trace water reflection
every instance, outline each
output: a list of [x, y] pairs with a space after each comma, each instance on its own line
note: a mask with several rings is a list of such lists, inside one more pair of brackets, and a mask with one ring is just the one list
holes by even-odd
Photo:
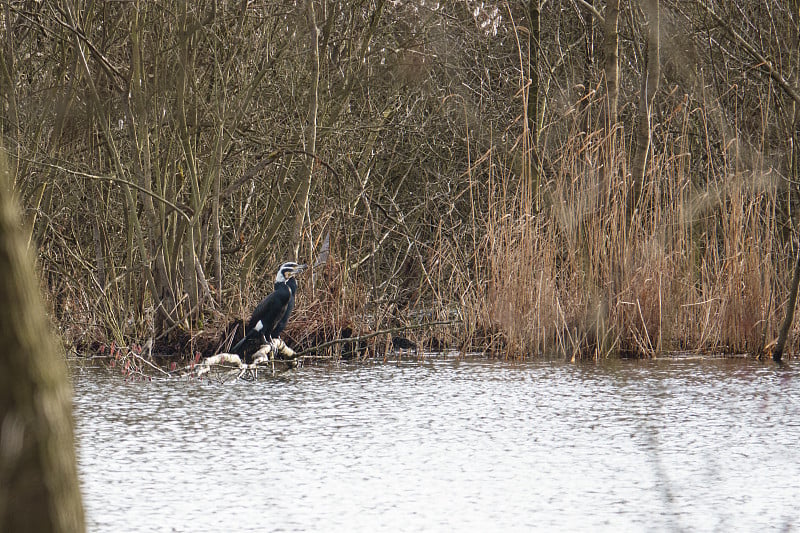
[[576, 366], [552, 362], [524, 364], [436, 359], [417, 364], [302, 369], [278, 379], [220, 385], [194, 381], [129, 383], [106, 371], [74, 370], [80, 468], [91, 531], [448, 530], [730, 530], [792, 529], [799, 522], [800, 464], [796, 448], [800, 431], [798, 370], [740, 361], [665, 360]]

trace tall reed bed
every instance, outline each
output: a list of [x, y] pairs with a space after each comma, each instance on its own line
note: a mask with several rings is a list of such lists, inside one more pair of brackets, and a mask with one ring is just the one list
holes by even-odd
[[[559, 353], [571, 358], [602, 358], [613, 354], [648, 357], [675, 350], [757, 353], [773, 335], [781, 318], [788, 268], [781, 267], [789, 255], [775, 235], [779, 205], [779, 188], [773, 177], [759, 174], [757, 160], [747, 165], [734, 142], [729, 149], [729, 161], [709, 166], [706, 176], [697, 176], [698, 160], [712, 161], [713, 153], [697, 153], [689, 115], [700, 111], [687, 109], [673, 115], [661, 130], [677, 132], [655, 140], [641, 199], [631, 198], [631, 179], [626, 169], [630, 148], [621, 127], [610, 132], [601, 126], [587, 133], [586, 120], [578, 116], [553, 152], [553, 175], [538, 179], [505, 170], [491, 173], [488, 189], [488, 221], [477, 275], [487, 282], [474, 285], [469, 312], [486, 342], [498, 353], [512, 358]], [[491, 168], [512, 168], [500, 161]]]

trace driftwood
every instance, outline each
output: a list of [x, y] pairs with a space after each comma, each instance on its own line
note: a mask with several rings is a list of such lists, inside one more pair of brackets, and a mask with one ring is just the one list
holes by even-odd
[[205, 375], [215, 366], [231, 365], [231, 375], [236, 374], [236, 380], [249, 373], [255, 377], [259, 368], [266, 364], [270, 365], [272, 374], [275, 375], [275, 360], [274, 355], [279, 354], [287, 358], [292, 368], [302, 359], [330, 359], [316, 355], [311, 355], [311, 353], [339, 344], [358, 342], [381, 335], [397, 333], [403, 331], [439, 325], [450, 325], [461, 321], [453, 320], [434, 322], [389, 328], [372, 332], [364, 335], [333, 340], [296, 352], [286, 345], [284, 341], [278, 338], [273, 340], [268, 344], [264, 344], [253, 354], [251, 363], [245, 363], [238, 354], [223, 352], [207, 358], [190, 370], [192, 374], [198, 377]]
[[213, 366], [228, 364], [233, 365], [238, 374], [237, 379], [249, 372], [253, 372], [255, 376], [260, 365], [267, 363], [271, 366], [271, 372], [275, 374], [274, 357], [275, 354], [280, 354], [288, 358], [293, 362], [296, 361], [296, 353], [290, 348], [280, 339], [273, 339], [271, 343], [262, 345], [252, 356], [252, 362], [248, 364], [241, 360], [240, 356], [236, 354], [223, 352], [207, 358], [193, 368], [193, 372], [195, 376], [199, 377], [208, 373]]

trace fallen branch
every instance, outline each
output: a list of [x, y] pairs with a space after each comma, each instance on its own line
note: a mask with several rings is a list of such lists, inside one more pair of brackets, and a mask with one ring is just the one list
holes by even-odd
[[204, 359], [203, 361], [193, 367], [188, 367], [183, 370], [188, 371], [199, 377], [205, 375], [215, 366], [230, 364], [237, 373], [237, 380], [249, 371], [256, 373], [259, 367], [264, 364], [270, 364], [272, 368], [272, 374], [275, 375], [274, 360], [274, 354], [281, 354], [293, 362], [300, 358], [312, 358], [321, 359], [322, 357], [307, 354], [339, 344], [363, 341], [381, 335], [397, 333], [403, 331], [436, 326], [457, 324], [463, 321], [459, 319], [434, 322], [389, 328], [358, 336], [332, 340], [297, 352], [288, 347], [282, 339], [275, 339], [269, 344], [264, 344], [253, 354], [251, 363], [244, 363], [240, 356], [232, 353], [222, 352]]
[[380, 335], [389, 334], [393, 334], [402, 331], [442, 325], [451, 325], [461, 323], [461, 319], [454, 320], [434, 322], [389, 328], [354, 337], [340, 338], [307, 348], [296, 353], [298, 357], [311, 358], [318, 358], [318, 356], [311, 356], [306, 354], [317, 351], [339, 344], [344, 344], [354, 342], [358, 342], [372, 338]]
[[143, 357], [137, 353], [132, 350], [128, 350], [128, 355], [132, 356], [137, 360], [158, 371], [167, 376], [170, 374], [164, 370], [156, 365], [147, 360]]
[[209, 372], [211, 367], [224, 364], [233, 364], [239, 371], [237, 378], [239, 378], [248, 371], [252, 371], [257, 372], [258, 366], [267, 363], [271, 365], [273, 376], [275, 371], [273, 354], [281, 354], [293, 360], [297, 357], [297, 354], [280, 339], [274, 339], [272, 343], [263, 345], [252, 355], [252, 362], [248, 364], [242, 361], [240, 356], [236, 354], [223, 352], [207, 358], [197, 365], [192, 369], [194, 374], [199, 377]]
[[227, 353], [220, 353], [205, 359], [199, 364], [194, 367], [194, 371], [197, 376], [200, 376], [208, 372], [212, 366], [228, 363], [232, 364], [239, 368], [246, 366], [241, 360], [241, 359], [237, 354]]

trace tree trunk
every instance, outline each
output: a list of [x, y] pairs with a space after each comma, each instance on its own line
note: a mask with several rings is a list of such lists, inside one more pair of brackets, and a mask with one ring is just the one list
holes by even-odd
[[[152, 260], [152, 266], [146, 270], [147, 282], [150, 288], [156, 311], [154, 319], [154, 333], [156, 337], [175, 324], [175, 294], [172, 286], [165, 256], [165, 245], [163, 237], [164, 220], [161, 212], [157, 213], [152, 198], [152, 171], [151, 148], [147, 124], [147, 109], [145, 96], [142, 92], [144, 75], [142, 63], [142, 51], [141, 47], [143, 34], [139, 19], [139, 11], [138, 6], [134, 11], [130, 31], [131, 53], [131, 74], [127, 110], [128, 126], [132, 143], [136, 147], [137, 153], [132, 159], [134, 164], [134, 173], [140, 186], [144, 190], [139, 195], [144, 211], [143, 224], [147, 239], [145, 252], [144, 242], [140, 243], [144, 257]], [[122, 168], [121, 163], [116, 166], [120, 172]], [[125, 191], [128, 196], [131, 191]]]
[[609, 131], [612, 131], [617, 121], [618, 113], [619, 71], [619, 40], [618, 27], [620, 0], [609, 0], [606, 10], [604, 29], [604, 66], [607, 94], [608, 116], [608, 123]]
[[[212, 210], [212, 250], [213, 274], [215, 282], [216, 301], [217, 305], [222, 303], [223, 278], [222, 257], [222, 238], [220, 220], [220, 202], [222, 173], [223, 145], [224, 125], [220, 124], [218, 132], [218, 137], [216, 147], [216, 156], [214, 159], [215, 167], [213, 171]], [[224, 109], [224, 103], [221, 104], [223, 111], [221, 116], [225, 116]]]
[[641, 199], [650, 148], [652, 124], [651, 120], [653, 99], [658, 88], [660, 76], [660, 33], [659, 29], [660, 19], [660, 0], [642, 0], [642, 7], [645, 14], [647, 30], [645, 62], [645, 71], [642, 76], [642, 86], [640, 96], [639, 119], [635, 129], [635, 150], [632, 165], [632, 187], [628, 207], [628, 212], [631, 216], [639, 206]]
[[540, 17], [541, 9], [540, 0], [530, 0], [528, 5], [530, 30], [529, 35], [529, 67], [528, 77], [530, 81], [530, 85], [528, 93], [527, 108], [528, 122], [531, 141], [534, 147], [538, 145], [541, 112], [539, 103], [540, 95], [539, 62], [540, 36]]
[[299, 252], [302, 235], [302, 228], [308, 209], [308, 203], [314, 168], [316, 163], [317, 124], [319, 100], [320, 64], [319, 29], [316, 22], [316, 16], [314, 6], [314, 0], [306, 0], [306, 14], [310, 37], [312, 81], [309, 94], [308, 113], [304, 143], [304, 149], [311, 157], [304, 158], [303, 172], [297, 197], [297, 204], [293, 235], [294, 241], [294, 259], [296, 260]]
[[772, 357], [775, 362], [781, 362], [783, 352], [788, 335], [793, 319], [798, 291], [798, 286], [800, 283], [800, 250], [798, 250], [792, 281], [791, 280], [790, 294], [787, 302], [784, 320], [781, 326], [776, 344], [772, 351]]
[[15, 61], [15, 49], [13, 37], [12, 22], [12, 16], [9, 3], [5, 2], [3, 7], [4, 25], [3, 31], [4, 39], [0, 41], [1, 50], [0, 51], [0, 98], [5, 98], [7, 105], [6, 109], [8, 125], [18, 134], [20, 128], [16, 97], [16, 81], [13, 76], [16, 70]]
[[526, 109], [529, 145], [525, 147], [525, 151], [530, 154], [526, 162], [527, 174], [526, 209], [531, 209], [538, 204], [538, 187], [542, 175], [541, 160], [539, 156], [539, 133], [542, 122], [542, 112], [540, 96], [541, 79], [539, 74], [540, 42], [540, 28], [541, 0], [528, 0], [529, 33], [528, 44], [528, 71], [527, 76], [528, 80], [527, 105]]
[[63, 532], [85, 531], [84, 517], [77, 475], [71, 407], [71, 392], [63, 359], [59, 353], [41, 303], [32, 260], [27, 252], [13, 195], [12, 182], [4, 158], [0, 157], [0, 346], [0, 491], [0, 531]]

